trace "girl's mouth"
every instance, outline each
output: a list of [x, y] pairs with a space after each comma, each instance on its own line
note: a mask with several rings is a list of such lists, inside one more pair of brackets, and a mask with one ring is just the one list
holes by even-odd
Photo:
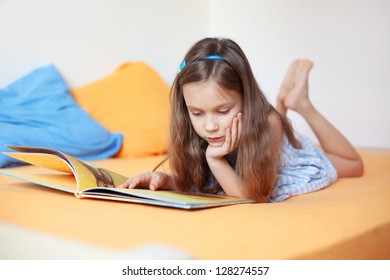
[[211, 143], [215, 143], [223, 141], [223, 137], [206, 137], [206, 141], [210, 143], [211, 141]]

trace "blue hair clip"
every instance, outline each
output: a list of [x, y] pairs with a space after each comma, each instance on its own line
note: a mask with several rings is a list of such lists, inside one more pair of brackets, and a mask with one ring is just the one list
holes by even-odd
[[186, 61], [184, 60], [183, 60], [178, 69], [177, 73], [180, 73], [182, 70], [186, 65]]
[[208, 56], [202, 59], [203, 60], [222, 60], [222, 61], [224, 60], [221, 56], [217, 55], [211, 55], [209, 56]]
[[[212, 55], [208, 56], [204, 58], [200, 59], [201, 60], [217, 60], [224, 61], [224, 60], [221, 56], [217, 55]], [[186, 60], [183, 60], [178, 69], [177, 73], [180, 73], [184, 67], [185, 67], [187, 63], [186, 64]]]

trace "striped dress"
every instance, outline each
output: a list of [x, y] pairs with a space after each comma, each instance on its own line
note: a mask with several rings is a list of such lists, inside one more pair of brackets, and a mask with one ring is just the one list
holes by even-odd
[[315, 147], [309, 139], [300, 135], [295, 135], [301, 144], [301, 149], [294, 148], [289, 142], [286, 137], [284, 137], [279, 156], [279, 165], [277, 179], [270, 197], [270, 202], [280, 202], [290, 197], [319, 190], [328, 186], [337, 180], [337, 172], [331, 163], [319, 149]]

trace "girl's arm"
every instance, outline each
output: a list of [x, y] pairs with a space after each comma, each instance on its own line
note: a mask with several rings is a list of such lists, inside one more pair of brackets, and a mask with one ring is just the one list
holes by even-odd
[[[233, 122], [231, 132], [227, 129], [225, 144], [221, 147], [211, 147], [209, 146], [206, 152], [206, 159], [213, 174], [225, 193], [230, 196], [241, 197], [245, 197], [244, 184], [234, 169], [228, 162], [225, 157], [226, 154], [232, 151], [237, 147], [241, 131], [241, 116], [238, 116]], [[275, 114], [270, 114], [268, 119], [270, 124], [273, 135], [273, 141], [269, 148], [272, 149], [272, 162], [274, 162], [275, 168], [273, 176], [270, 176], [276, 180], [277, 174], [277, 170], [279, 153], [282, 137], [282, 128], [280, 120]], [[275, 182], [270, 182], [270, 188], [272, 188]]]
[[233, 169], [225, 158], [219, 159], [208, 159], [207, 160], [210, 168], [213, 174], [220, 185], [226, 194], [226, 195], [236, 197], [242, 197], [246, 196], [242, 193], [242, 185], [238, 176], [235, 170]]

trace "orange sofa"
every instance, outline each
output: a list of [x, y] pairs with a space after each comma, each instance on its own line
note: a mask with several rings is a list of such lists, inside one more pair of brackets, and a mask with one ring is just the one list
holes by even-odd
[[[191, 211], [119, 202], [88, 199], [78, 199], [72, 195], [0, 175], [0, 259], [37, 258], [64, 258], [68, 259], [89, 258], [176, 258], [209, 260], [214, 259], [390, 259], [390, 149], [359, 149], [365, 164], [364, 176], [359, 178], [341, 179], [331, 186], [319, 191], [290, 198], [280, 203], [256, 204], [246, 204]], [[112, 131], [124, 131], [125, 137], [123, 148], [115, 158], [93, 161], [98, 165], [128, 176], [144, 171], [149, 171], [164, 158], [168, 111], [167, 95], [154, 98], [154, 93], [168, 94], [169, 90], [144, 64], [126, 64], [113, 74], [101, 80], [73, 91], [76, 100], [96, 119]], [[124, 72], [138, 73], [142, 71], [152, 77], [147, 89], [127, 84], [139, 97], [127, 100], [117, 99], [114, 92], [123, 93], [123, 85], [130, 81], [143, 81], [144, 77], [127, 78]], [[13, 168], [27, 171], [36, 171], [40, 167], [22, 166]], [[131, 106], [137, 99], [144, 107], [133, 110]], [[143, 248], [150, 248], [142, 254], [130, 254]], [[40, 251], [50, 250], [50, 254], [38, 254], [37, 245]], [[129, 118], [126, 113], [127, 109], [133, 113]], [[116, 91], [110, 86], [117, 83]]]
[[[259, 204], [246, 204], [192, 211], [117, 202], [84, 199], [80, 199], [65, 193], [3, 176], [0, 177], [0, 223], [16, 226], [27, 234], [31, 231], [88, 246], [119, 252], [155, 245], [164, 246], [185, 253], [177, 256], [198, 259], [372, 259], [390, 259], [390, 150], [360, 149], [365, 163], [365, 172], [363, 178], [341, 179], [330, 187], [316, 192], [290, 198], [281, 203]], [[99, 165], [129, 176], [152, 168], [164, 157], [160, 155], [137, 158], [116, 158], [94, 161]], [[18, 255], [10, 255], [0, 249], [0, 258], [18, 258]], [[59, 248], [52, 256], [60, 258], [64, 256]], [[33, 166], [22, 166], [20, 170], [38, 170]], [[73, 254], [67, 254], [66, 258], [79, 258], [75, 250]], [[16, 240], [2, 240], [14, 244], [14, 248], [18, 249]], [[19, 248], [22, 256], [30, 252], [23, 252], [23, 248]], [[27, 255], [33, 258], [33, 252]], [[152, 252], [150, 258], [156, 257]]]

